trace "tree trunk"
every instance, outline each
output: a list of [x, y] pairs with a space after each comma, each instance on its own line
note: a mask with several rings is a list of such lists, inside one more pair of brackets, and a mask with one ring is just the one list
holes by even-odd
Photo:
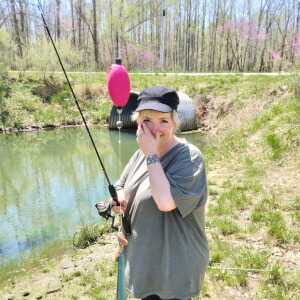
[[164, 0], [162, 0], [161, 3], [161, 15], [160, 13], [161, 18], [160, 43], [160, 65], [163, 70], [165, 66], [165, 36], [166, 18], [165, 4]]
[[[265, 54], [267, 46], [267, 41], [265, 38], [264, 43], [264, 44], [261, 55], [260, 60], [259, 72], [261, 72], [265, 71]], [[269, 32], [269, 28], [271, 27], [271, 22], [273, 21], [269, 21], [269, 8], [268, 6], [266, 13], [266, 23], [265, 21], [266, 27], [266, 36]]]
[[12, 18], [15, 35], [15, 39], [17, 46], [17, 52], [20, 57], [23, 57], [23, 51], [21, 39], [20, 34], [19, 26], [17, 17], [16, 12], [15, 0], [10, 0], [10, 4], [11, 8]]
[[60, 10], [61, 0], [56, 0], [56, 11], [55, 15], [56, 21], [56, 39], [59, 40], [60, 38], [61, 33], [60, 16]]
[[217, 3], [215, 9], [215, 16], [212, 36], [213, 36], [212, 53], [210, 65], [210, 71], [214, 72], [215, 70], [216, 62], [215, 64], [216, 57], [217, 39], [217, 29], [219, 25], [220, 6], [220, 0], [217, 0]]
[[94, 0], [92, 1], [93, 7], [93, 37], [94, 53], [94, 57], [96, 66], [96, 70], [98, 70], [99, 66], [99, 55], [98, 40], [97, 23], [97, 9], [96, 0]]
[[26, 17], [26, 10], [25, 12], [26, 6], [26, 1], [24, 0], [19, 0], [18, 3], [19, 3], [20, 11], [20, 27], [22, 39], [26, 45], [27, 43], [27, 27], [26, 20], [25, 15]]
[[82, 46], [82, 31], [83, 33], [82, 26], [82, 0], [78, 0], [77, 4], [78, 6], [78, 11], [77, 15], [78, 19], [78, 47], [81, 48]]
[[279, 67], [279, 71], [282, 71], [282, 67], [284, 56], [284, 54], [286, 43], [288, 31], [288, 29], [290, 18], [291, 17], [288, 11], [286, 10], [285, 16], [286, 18], [285, 23], [285, 27], [283, 32], [282, 33], [282, 37], [281, 48], [280, 53], [281, 59]]
[[186, 21], [185, 40], [185, 67], [184, 65], [185, 71], [190, 71], [191, 65], [191, 30], [192, 6], [191, 0], [188, 0], [186, 12]]
[[111, 45], [110, 49], [111, 59], [111, 61], [114, 55], [114, 46], [115, 42], [114, 35], [113, 18], [113, 9], [112, 0], [110, 0], [109, 3], [110, 20], [110, 37]]
[[201, 54], [200, 61], [201, 59], [200, 68], [202, 72], [203, 72], [205, 68], [204, 60], [205, 50], [205, 33], [206, 15], [206, 0], [204, 0], [203, 3], [203, 14], [202, 18], [201, 35]]
[[75, 48], [76, 44], [76, 37], [75, 24], [74, 7], [74, 0], [70, 0], [71, 11], [71, 15], [72, 29], [72, 39], [71, 37], [72, 44]]
[[293, 65], [295, 62], [295, 45], [297, 40], [299, 44], [300, 42], [299, 34], [300, 18], [300, 1], [298, 1], [297, 4], [297, 11], [296, 24], [296, 28], [294, 38], [294, 42], [292, 46], [292, 54], [291, 61]]
[[[267, 4], [267, 2], [263, 3], [263, 0], [261, 0], [259, 14], [258, 18], [258, 22], [256, 34], [257, 38], [261, 33], [261, 30], [263, 18], [263, 15], [265, 7]], [[251, 68], [252, 70], [256, 69], [256, 65], [258, 57], [258, 52], [259, 40], [260, 39], [256, 38], [254, 49], [253, 57], [251, 65]]]

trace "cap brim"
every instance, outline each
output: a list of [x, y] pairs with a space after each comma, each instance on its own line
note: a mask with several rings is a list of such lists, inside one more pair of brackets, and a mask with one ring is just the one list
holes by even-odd
[[146, 101], [141, 101], [141, 102], [137, 108], [136, 111], [138, 112], [144, 110], [153, 110], [161, 112], [166, 112], [164, 113], [171, 112], [172, 112], [172, 108], [165, 104], [161, 103], [158, 101], [153, 100], [150, 100]]

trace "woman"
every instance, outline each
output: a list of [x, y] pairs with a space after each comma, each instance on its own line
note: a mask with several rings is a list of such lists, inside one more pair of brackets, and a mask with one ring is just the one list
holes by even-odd
[[139, 148], [134, 154], [125, 168], [116, 186], [121, 206], [129, 220], [132, 232], [124, 232], [126, 239], [119, 236], [119, 242], [123, 249], [126, 263], [125, 272], [129, 291], [137, 298], [147, 299], [189, 299], [199, 293], [201, 285], [208, 262], [208, 250], [207, 241], [204, 230], [204, 215], [207, 192], [206, 177], [203, 159], [199, 150], [194, 146], [176, 137], [175, 133], [178, 122], [177, 109], [179, 101], [177, 94], [174, 90], [162, 87], [151, 87], [143, 91], [138, 98], [139, 103], [134, 116], [138, 124], [137, 135], [137, 141]]

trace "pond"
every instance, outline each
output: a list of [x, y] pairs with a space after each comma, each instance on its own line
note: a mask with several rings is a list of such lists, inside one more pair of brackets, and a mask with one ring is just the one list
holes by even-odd
[[[84, 224], [101, 222], [93, 203], [110, 198], [105, 177], [84, 128], [68, 128], [49, 131], [21, 134], [0, 135], [0, 265], [5, 263], [11, 259], [16, 258], [37, 248], [47, 242], [67, 239], [71, 237], [78, 227]], [[135, 134], [123, 132], [119, 136], [118, 132], [103, 128], [91, 129], [91, 131], [111, 182], [114, 183], [130, 157], [137, 148]], [[183, 136], [189, 141], [199, 146], [202, 138], [197, 134]]]

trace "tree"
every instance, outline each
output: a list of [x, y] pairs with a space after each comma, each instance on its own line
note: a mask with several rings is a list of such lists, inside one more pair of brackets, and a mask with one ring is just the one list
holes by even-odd
[[94, 47], [94, 55], [96, 67], [97, 70], [99, 67], [99, 56], [98, 39], [97, 22], [97, 9], [96, 0], [94, 0], [92, 1], [93, 5], [93, 35], [92, 35]]
[[75, 23], [74, 6], [74, 0], [70, 0], [71, 16], [72, 35], [71, 42], [72, 40], [72, 44], [75, 48], [76, 44], [76, 36]]
[[18, 52], [18, 54], [21, 58], [23, 55], [22, 43], [21, 39], [19, 25], [16, 12], [16, 7], [15, 0], [10, 0], [11, 11], [13, 26], [14, 28], [15, 40]]
[[55, 12], [56, 18], [56, 36], [57, 40], [59, 40], [61, 35], [61, 29], [60, 14], [61, 0], [56, 0], [56, 14]]

